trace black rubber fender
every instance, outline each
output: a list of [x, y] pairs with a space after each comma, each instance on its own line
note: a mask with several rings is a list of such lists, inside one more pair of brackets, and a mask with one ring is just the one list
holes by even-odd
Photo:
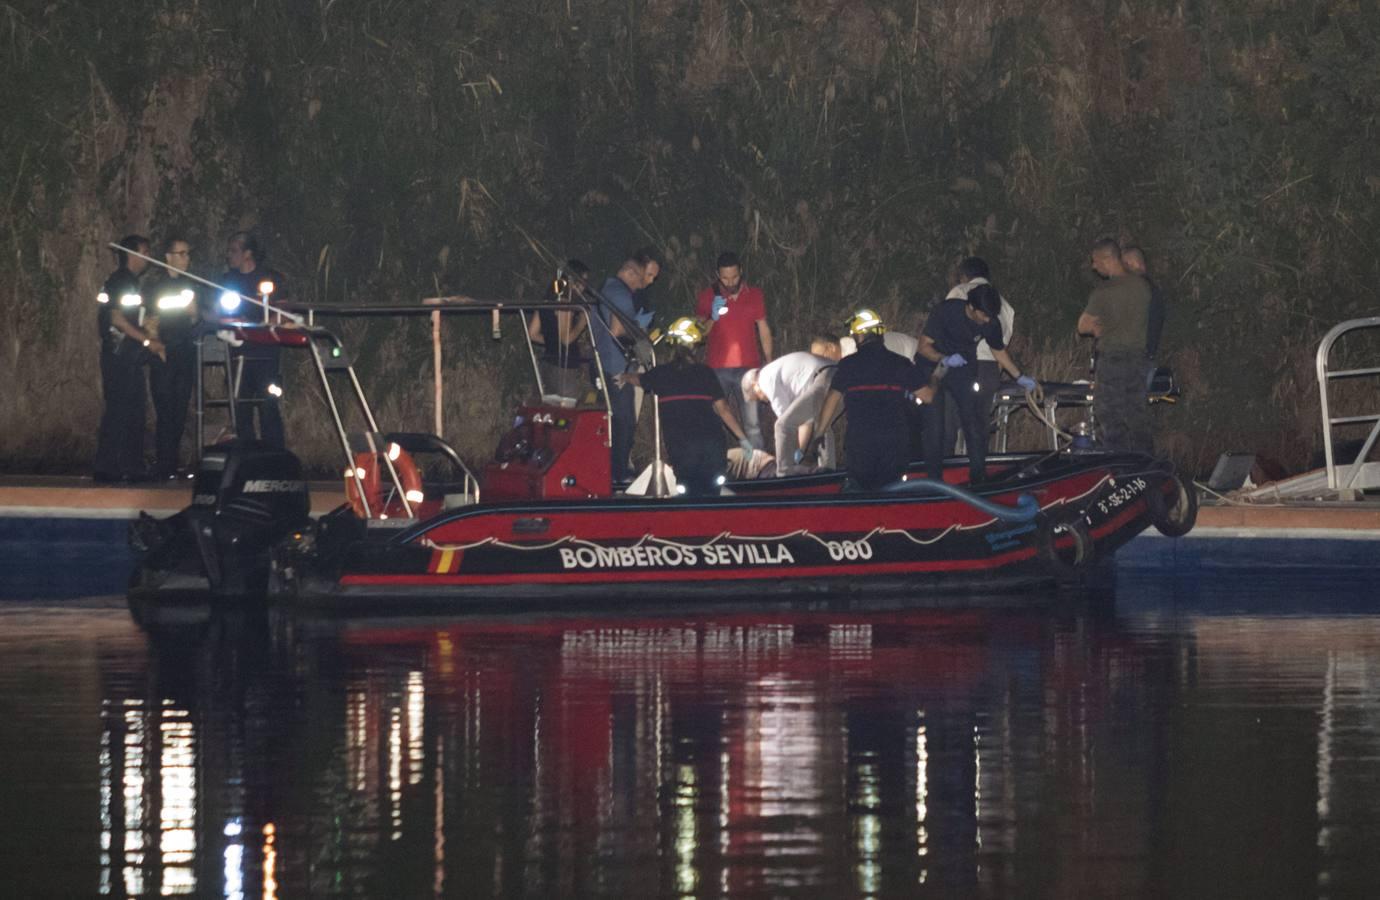
[[1195, 525], [1199, 506], [1197, 490], [1193, 483], [1177, 472], [1170, 472], [1165, 479], [1171, 486], [1172, 500], [1166, 495], [1164, 482], [1157, 484], [1145, 495], [1147, 508], [1151, 524], [1163, 535], [1170, 537], [1179, 537], [1187, 534]]
[[1037, 545], [1040, 557], [1055, 576], [1061, 578], [1075, 577], [1092, 563], [1096, 555], [1095, 546], [1085, 518], [1079, 510], [1068, 508], [1056, 508], [1042, 513], [1038, 522]]

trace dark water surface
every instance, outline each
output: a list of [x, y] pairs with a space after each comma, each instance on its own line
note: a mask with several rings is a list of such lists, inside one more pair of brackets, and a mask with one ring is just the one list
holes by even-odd
[[386, 625], [226, 621], [153, 640], [137, 628], [119, 600], [0, 605], [0, 875], [5, 896], [401, 897], [566, 896], [794, 896], [1233, 897], [1380, 896], [1380, 592], [1365, 581], [1332, 582], [1323, 575], [1195, 582], [1121, 581], [1111, 597], [1067, 598], [1029, 610], [743, 613], [520, 621], [417, 620]]

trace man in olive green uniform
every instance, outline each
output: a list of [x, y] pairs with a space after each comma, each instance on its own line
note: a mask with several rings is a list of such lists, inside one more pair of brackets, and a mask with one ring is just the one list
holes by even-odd
[[1146, 375], [1149, 365], [1146, 349], [1151, 292], [1147, 281], [1126, 269], [1118, 244], [1109, 238], [1095, 243], [1091, 253], [1091, 266], [1105, 280], [1093, 289], [1078, 322], [1078, 334], [1096, 338], [1098, 351], [1094, 397], [1094, 415], [1100, 430], [1102, 444], [1109, 449], [1152, 453], [1153, 448], [1146, 394]]

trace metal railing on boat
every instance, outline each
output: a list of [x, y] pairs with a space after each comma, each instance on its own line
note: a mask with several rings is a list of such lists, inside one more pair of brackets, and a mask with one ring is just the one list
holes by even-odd
[[[1321, 340], [1316, 357], [1316, 367], [1319, 390], [1327, 483], [1328, 490], [1338, 492], [1339, 496], [1354, 497], [1358, 490], [1380, 486], [1380, 463], [1368, 463], [1367, 459], [1380, 435], [1380, 412], [1359, 415], [1333, 416], [1328, 386], [1335, 380], [1380, 375], [1380, 367], [1331, 370], [1329, 362], [1333, 347], [1344, 335], [1366, 329], [1380, 328], [1380, 317], [1367, 317], [1345, 321], [1332, 328]], [[1332, 431], [1334, 427], [1362, 424], [1373, 423], [1368, 435], [1352, 463], [1348, 466], [1337, 465]], [[1339, 483], [1344, 474], [1346, 483]]]

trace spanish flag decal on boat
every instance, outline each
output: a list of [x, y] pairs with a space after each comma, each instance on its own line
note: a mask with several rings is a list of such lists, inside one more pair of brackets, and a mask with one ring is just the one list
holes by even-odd
[[432, 552], [428, 572], [432, 574], [451, 574], [458, 571], [463, 555], [463, 550], [437, 549]]

